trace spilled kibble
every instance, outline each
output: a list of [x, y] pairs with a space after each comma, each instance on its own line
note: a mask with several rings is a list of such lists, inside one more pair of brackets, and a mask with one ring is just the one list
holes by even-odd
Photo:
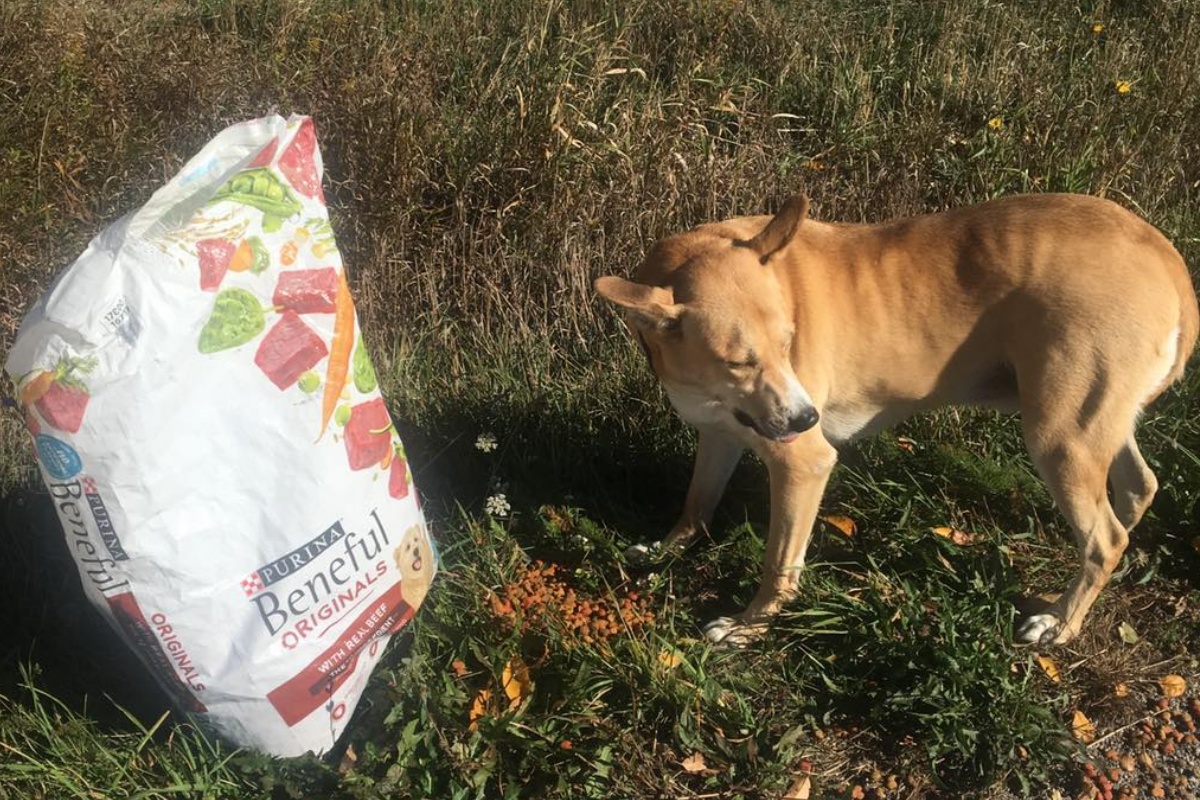
[[558, 565], [535, 561], [523, 570], [519, 578], [505, 586], [491, 598], [492, 608], [496, 617], [522, 631], [543, 631], [551, 627], [558, 627], [570, 642], [595, 645], [604, 643], [621, 633], [652, 625], [656, 616], [649, 606], [649, 598], [633, 590], [618, 599], [590, 596], [571, 586], [568, 578]]

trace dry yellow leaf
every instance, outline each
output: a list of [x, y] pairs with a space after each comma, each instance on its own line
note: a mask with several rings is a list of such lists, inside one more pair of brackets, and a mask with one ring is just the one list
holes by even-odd
[[1180, 697], [1184, 695], [1187, 688], [1187, 684], [1184, 678], [1178, 675], [1173, 674], [1163, 677], [1159, 682], [1165, 697], [1170, 698]]
[[503, 687], [506, 695], [509, 699], [509, 708], [514, 709], [520, 705], [522, 701], [532, 693], [532, 683], [527, 666], [523, 660], [515, 656], [506, 663], [502, 676]]
[[799, 775], [792, 783], [783, 796], [783, 800], [809, 800], [811, 793], [811, 778], [807, 775]]
[[1051, 681], [1056, 683], [1060, 682], [1061, 678], [1059, 667], [1053, 660], [1048, 657], [1039, 655], [1035, 657], [1038, 664]]
[[1077, 710], [1073, 714], [1072, 729], [1074, 737], [1082, 743], [1087, 744], [1095, 740], [1096, 734], [1095, 725], [1081, 711]]
[[357, 755], [352, 743], [347, 747], [339, 764], [338, 770], [340, 774], [344, 775], [350, 772], [354, 767], [357, 761]]
[[968, 546], [975, 543], [976, 539], [975, 534], [965, 532], [946, 526], [940, 526], [932, 528], [932, 532], [942, 537], [950, 540], [955, 544], [961, 546]]
[[473, 731], [477, 730], [477, 724], [479, 719], [489, 713], [488, 711], [491, 701], [492, 694], [490, 689], [484, 688], [479, 691], [473, 701], [469, 714], [469, 730]]
[[682, 768], [689, 773], [696, 773], [705, 771], [706, 767], [705, 759], [701, 753], [697, 752], [684, 759], [681, 763]]
[[663, 667], [669, 670], [674, 669], [680, 665], [683, 660], [681, 656], [677, 651], [664, 649], [658, 655], [658, 661]]
[[1129, 696], [1129, 688], [1127, 684], [1123, 682], [1119, 682], [1114, 687], [1113, 693], [1116, 698], [1124, 698]]
[[835, 528], [847, 537], [853, 537], [856, 533], [856, 523], [850, 517], [842, 515], [828, 515], [821, 517], [822, 520]]

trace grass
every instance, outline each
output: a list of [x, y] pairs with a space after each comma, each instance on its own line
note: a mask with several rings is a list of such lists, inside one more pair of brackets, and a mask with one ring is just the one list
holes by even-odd
[[[799, 775], [811, 774], [814, 797], [848, 797], [854, 786], [901, 784], [889, 796], [999, 798], [1076, 791], [1085, 750], [1069, 736], [1072, 712], [1082, 709], [1104, 733], [1138, 718], [1168, 671], [1199, 681], [1196, 506], [1200, 493], [1200, 415], [1194, 375], [1145, 417], [1140, 438], [1163, 489], [1080, 641], [1045, 655], [1008, 644], [1022, 592], [1063, 586], [1073, 561], [1066, 529], [1030, 469], [1013, 422], [982, 412], [947, 412], [915, 420], [845, 452], [823, 507], [857, 522], [853, 537], [822, 526], [801, 591], [762, 644], [733, 654], [703, 644], [699, 624], [750, 599], [766, 523], [764, 470], [748, 461], [735, 476], [712, 541], [654, 573], [632, 572], [619, 555], [626, 545], [661, 536], [683, 500], [692, 442], [589, 281], [631, 269], [656, 237], [723, 216], [763, 212], [802, 188], [820, 219], [879, 220], [1028, 190], [1102, 193], [1140, 211], [1200, 264], [1199, 17], [1188, 3], [854, 2], [510, 0], [375, 4], [350, 0], [146, 2], [18, 0], [0, 7], [0, 347], [7, 351], [25, 309], [103, 226], [136, 207], [225, 124], [275, 111], [313, 114], [325, 156], [327, 197], [362, 319], [445, 559], [427, 604], [378, 669], [342, 750], [328, 759], [278, 762], [208, 741], [176, 717], [86, 605], [45, 496], [38, 488], [17, 414], [0, 414], [0, 797], [780, 797]], [[561, 620], [540, 625], [498, 618], [489, 598], [525, 581], [534, 558], [561, 564], [574, 589], [599, 604], [638, 591], [655, 622], [588, 645]], [[526, 664], [533, 687], [512, 706], [496, 700], [472, 720], [482, 689], [498, 693], [512, 663]], [[502, 491], [513, 507], [504, 519], [484, 513], [486, 498]], [[966, 547], [929, 533], [940, 525], [972, 534]], [[1063, 675], [1052, 682], [1035, 656], [1053, 656]], [[501, 444], [492, 454], [472, 446], [488, 430]]]

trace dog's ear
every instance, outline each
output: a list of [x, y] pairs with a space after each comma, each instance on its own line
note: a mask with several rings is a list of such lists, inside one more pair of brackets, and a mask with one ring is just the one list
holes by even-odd
[[765, 264], [772, 255], [789, 243], [796, 233], [808, 213], [809, 201], [805, 195], [799, 194], [790, 198], [760, 233], [745, 244], [758, 254], [761, 262]]
[[675, 303], [673, 293], [669, 288], [655, 287], [637, 283], [615, 276], [604, 276], [595, 280], [594, 289], [605, 299], [625, 309], [631, 322], [641, 327], [667, 330], [676, 328], [683, 313], [683, 306]]

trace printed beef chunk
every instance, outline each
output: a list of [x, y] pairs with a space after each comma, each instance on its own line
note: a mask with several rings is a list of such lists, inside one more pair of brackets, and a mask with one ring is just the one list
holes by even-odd
[[338, 278], [335, 268], [331, 268], [283, 271], [280, 275], [274, 293], [272, 302], [276, 306], [302, 314], [307, 313], [334, 313], [336, 309], [336, 298], [338, 286]]
[[279, 320], [264, 337], [255, 355], [255, 362], [277, 387], [283, 390], [294, 384], [302, 373], [314, 367], [328, 352], [324, 341], [293, 311], [284, 311]]
[[353, 407], [344, 430], [344, 439], [351, 470], [360, 470], [380, 463], [391, 447], [391, 421], [382, 397]]

